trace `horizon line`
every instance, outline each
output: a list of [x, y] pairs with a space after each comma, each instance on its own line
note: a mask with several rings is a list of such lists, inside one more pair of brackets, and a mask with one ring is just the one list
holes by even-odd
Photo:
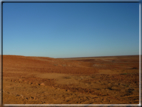
[[[3, 54], [2, 56], [23, 56], [23, 57], [47, 57], [47, 58], [93, 58], [93, 57], [119, 57], [119, 56], [141, 56], [139, 54], [135, 54], [135, 55], [106, 55], [106, 56], [83, 56], [83, 57], [80, 57], [78, 56], [78, 57], [48, 57], [48, 56], [26, 56], [26, 55], [12, 55], [12, 54]], [[0, 56], [1, 56], [1, 55]]]

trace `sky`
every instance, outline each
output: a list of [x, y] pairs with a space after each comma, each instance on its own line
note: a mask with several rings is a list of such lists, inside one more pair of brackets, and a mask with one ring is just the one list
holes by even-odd
[[3, 55], [13, 55], [36, 56], [51, 57], [55, 58], [74, 57], [112, 56], [125, 55], [139, 55], [139, 3], [3, 3]]

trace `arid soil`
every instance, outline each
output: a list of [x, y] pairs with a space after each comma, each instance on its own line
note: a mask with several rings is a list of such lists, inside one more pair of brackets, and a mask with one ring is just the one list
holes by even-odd
[[3, 56], [0, 56], [0, 107], [1, 107], [2, 102], [1, 99], [2, 101], [1, 96], [2, 96], [1, 93], [2, 89], [1, 91], [1, 84], [2, 86], [1, 81], [2, 83], [1, 75], [2, 71], [1, 70], [1, 57]]
[[8, 55], [4, 55], [3, 58], [3, 104], [138, 104], [139, 102], [139, 56], [121, 56], [103, 57], [69, 58], [59, 58], [37, 57], [31, 57]]

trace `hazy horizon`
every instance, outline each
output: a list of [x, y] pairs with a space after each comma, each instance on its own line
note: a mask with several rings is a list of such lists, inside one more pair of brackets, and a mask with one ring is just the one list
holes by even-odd
[[135, 55], [139, 55], [139, 3], [3, 3], [3, 55], [7, 55], [7, 54], [11, 55], [32, 56], [60, 58], [79, 57], [116, 56]]
[[33, 56], [19, 55], [14, 55], [6, 54], [3, 56], [18, 56], [31, 57], [42, 57], [55, 58], [87, 58], [91, 57], [89, 58], [94, 57], [113, 57], [117, 56], [115, 57], [120, 56], [140, 56], [138, 55], [119, 55], [105, 56], [90, 56], [78, 57], [80, 56], [76, 57], [55, 57], [41, 56]]

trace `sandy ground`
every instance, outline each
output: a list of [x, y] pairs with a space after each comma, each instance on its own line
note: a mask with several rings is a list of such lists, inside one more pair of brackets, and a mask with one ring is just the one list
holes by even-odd
[[1, 87], [1, 74], [2, 73], [1, 69], [2, 71], [1, 66], [1, 61], [2, 63], [1, 58], [1, 54], [0, 57], [0, 107], [2, 103], [1, 98], [1, 90], [2, 92]]
[[3, 58], [3, 104], [138, 104], [139, 102], [139, 56], [123, 56], [109, 57], [75, 58], [57, 58], [57, 59], [45, 57], [31, 57], [8, 55], [4, 55]]

